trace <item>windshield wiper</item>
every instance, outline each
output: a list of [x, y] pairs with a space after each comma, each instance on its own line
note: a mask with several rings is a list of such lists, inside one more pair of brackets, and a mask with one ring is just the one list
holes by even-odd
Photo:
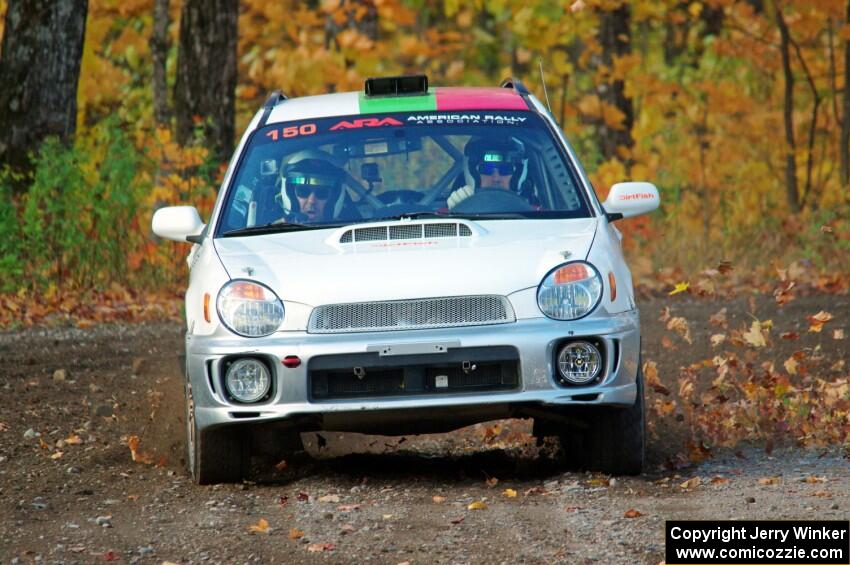
[[320, 224], [309, 224], [282, 222], [256, 226], [246, 227], [228, 231], [222, 234], [222, 237], [233, 237], [247, 235], [258, 235], [274, 233], [332, 228], [339, 227], [344, 224], [330, 224], [326, 223]]
[[388, 221], [407, 219], [436, 218], [444, 219], [449, 218], [459, 219], [478, 220], [513, 219], [527, 219], [528, 216], [518, 213], [459, 213], [447, 212], [443, 213], [437, 212], [410, 212], [389, 216], [372, 218], [369, 222]]

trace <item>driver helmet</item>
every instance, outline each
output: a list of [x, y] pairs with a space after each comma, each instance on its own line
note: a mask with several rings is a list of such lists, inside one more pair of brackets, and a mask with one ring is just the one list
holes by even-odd
[[344, 171], [335, 164], [332, 156], [320, 150], [304, 150], [293, 154], [286, 159], [281, 170], [281, 202], [285, 214], [300, 213], [299, 203], [296, 194], [300, 190], [314, 191], [318, 194], [327, 194], [326, 214], [331, 218], [337, 217], [344, 207], [345, 201], [345, 193], [343, 189], [343, 184], [345, 177]]
[[482, 172], [495, 167], [503, 174], [512, 173], [510, 185], [511, 190], [517, 192], [525, 179], [527, 172], [527, 159], [524, 144], [512, 136], [504, 140], [495, 140], [482, 138], [472, 139], [465, 146], [466, 167], [465, 172], [467, 184], [474, 187], [480, 187], [481, 177]]

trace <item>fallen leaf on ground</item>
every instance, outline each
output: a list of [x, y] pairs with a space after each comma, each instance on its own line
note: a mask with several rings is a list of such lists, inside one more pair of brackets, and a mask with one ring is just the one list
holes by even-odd
[[723, 343], [726, 339], [726, 335], [724, 334], [715, 334], [710, 337], [710, 342], [712, 346], [712, 347], [716, 347]]
[[127, 499], [134, 502], [138, 500], [140, 496], [139, 495], [131, 494], [132, 495], [127, 495]]
[[464, 521], [464, 517], [460, 517], [458, 518], [452, 519], [449, 521], [453, 524], [459, 524], [463, 522]]
[[487, 504], [481, 501], [474, 501], [467, 506], [468, 510], [480, 510], [487, 509]]
[[137, 454], [138, 448], [140, 441], [139, 437], [135, 435], [132, 435], [127, 438], [127, 445], [131, 452], [131, 456], [133, 461], [137, 461]]
[[687, 291], [690, 286], [688, 282], [685, 281], [675, 284], [674, 289], [667, 294], [670, 296], [678, 294]]
[[761, 478], [758, 480], [758, 484], [763, 485], [774, 485], [779, 484], [781, 478], [777, 477], [764, 477], [766, 478]]
[[503, 495], [510, 498], [514, 498], [517, 497], [517, 493], [514, 489], [508, 488], [503, 491]]
[[249, 531], [253, 532], [264, 533], [268, 533], [269, 529], [269, 525], [268, 521], [264, 518], [260, 518], [257, 524], [249, 525], [248, 527]]
[[683, 489], [692, 489], [697, 487], [701, 484], [701, 480], [699, 476], [691, 478], [685, 481], [678, 486]]
[[823, 498], [830, 497], [830, 494], [826, 491], [817, 491], [811, 494], [811, 496]]
[[754, 320], [751, 325], [749, 331], [742, 333], [742, 336], [745, 341], [752, 346], [757, 348], [766, 346], [766, 342], [762, 328], [762, 324], [758, 320]]
[[304, 502], [308, 501], [310, 497], [309, 496], [308, 494], [303, 492], [299, 492], [297, 496], [297, 500], [300, 501]]
[[713, 484], [725, 484], [729, 482], [729, 479], [724, 477], [719, 476], [715, 476], [711, 478], [710, 483]]
[[811, 484], [821, 483], [825, 483], [829, 480], [825, 477], [807, 476], [803, 481], [803, 482]]
[[285, 459], [282, 460], [273, 466], [278, 472], [280, 472], [287, 468], [287, 463]]
[[833, 315], [825, 311], [821, 310], [815, 315], [806, 317], [810, 324], [808, 331], [811, 333], [817, 333], [821, 332], [824, 325], [826, 323], [833, 319]]
[[637, 518], [643, 516], [644, 514], [639, 511], [635, 509], [629, 509], [624, 513], [624, 517], [627, 518]]
[[57, 460], [63, 457], [64, 453], [60, 451], [57, 451], [50, 456], [51, 459], [56, 460]]
[[588, 486], [598, 487], [605, 486], [605, 487], [609, 486], [609, 482], [608, 479], [602, 478], [593, 478], [595, 479], [590, 479], [588, 482]]
[[83, 443], [83, 440], [78, 436], [74, 434], [70, 434], [67, 439], [66, 437], [65, 443], [68, 445], [79, 445]]
[[496, 486], [498, 484], [499, 480], [499, 479], [495, 477], [491, 477], [485, 480], [488, 487], [492, 488]]
[[797, 375], [797, 368], [798, 364], [795, 358], [792, 356], [787, 359], [783, 364], [785, 368], [789, 375]]
[[780, 333], [780, 338], [786, 340], [795, 340], [799, 338], [799, 333], [792, 331], [788, 332], [785, 332], [781, 334]]
[[440, 504], [444, 502], [445, 501], [445, 497], [437, 495], [436, 495], [432, 497], [432, 501], [437, 504]]
[[304, 536], [304, 532], [296, 528], [290, 528], [288, 536], [290, 540], [295, 540], [299, 539]]
[[319, 503], [320, 502], [329, 503], [339, 503], [340, 499], [341, 498], [337, 495], [333, 494], [328, 494], [330, 495], [325, 495], [318, 498]]
[[778, 305], [783, 306], [796, 298], [792, 290], [796, 283], [792, 281], [788, 281], [775, 290], [773, 294]]
[[313, 544], [309, 544], [307, 548], [308, 552], [318, 552], [331, 551], [335, 547], [333, 543], [317, 543]]
[[727, 318], [726, 316], [727, 312], [727, 308], [723, 307], [720, 311], [709, 317], [709, 324], [719, 327], [727, 327]]
[[572, 513], [578, 512], [578, 511], [582, 509], [582, 507], [574, 506], [569, 506], [564, 508], [565, 512]]
[[835, 329], [833, 332], [833, 339], [838, 340], [843, 340], [845, 336], [844, 330], [842, 329]]
[[688, 321], [683, 317], [673, 317], [668, 320], [666, 326], [668, 330], [672, 330], [677, 332], [688, 344], [692, 344], [691, 336]]
[[643, 373], [646, 385], [653, 389], [655, 392], [666, 395], [670, 394], [669, 389], [662, 384], [658, 376], [657, 364], [653, 361], [648, 361], [643, 364]]
[[362, 506], [359, 504], [343, 504], [339, 506], [338, 505], [338, 510], [342, 512], [347, 512], [357, 510]]

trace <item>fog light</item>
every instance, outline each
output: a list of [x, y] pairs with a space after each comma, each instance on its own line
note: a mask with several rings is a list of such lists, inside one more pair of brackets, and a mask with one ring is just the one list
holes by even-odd
[[598, 348], [589, 342], [579, 341], [569, 343], [562, 348], [558, 357], [558, 369], [563, 380], [570, 384], [584, 384], [590, 382], [598, 376], [602, 367], [602, 356]]
[[226, 387], [231, 396], [240, 402], [249, 403], [258, 401], [267, 394], [270, 388], [271, 380], [269, 371], [266, 365], [257, 359], [245, 358], [233, 362], [227, 369], [225, 380]]

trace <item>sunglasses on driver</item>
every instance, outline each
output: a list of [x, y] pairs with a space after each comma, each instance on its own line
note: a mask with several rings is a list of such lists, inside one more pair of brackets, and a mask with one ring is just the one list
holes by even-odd
[[478, 165], [478, 172], [485, 175], [492, 175], [497, 172], [502, 176], [506, 176], [514, 174], [515, 170], [515, 166], [509, 163], [487, 162], [483, 162]]
[[287, 182], [294, 185], [295, 194], [298, 198], [305, 199], [309, 198], [311, 194], [318, 200], [327, 200], [331, 195], [333, 184], [331, 180], [317, 176], [294, 175], [287, 178]]

